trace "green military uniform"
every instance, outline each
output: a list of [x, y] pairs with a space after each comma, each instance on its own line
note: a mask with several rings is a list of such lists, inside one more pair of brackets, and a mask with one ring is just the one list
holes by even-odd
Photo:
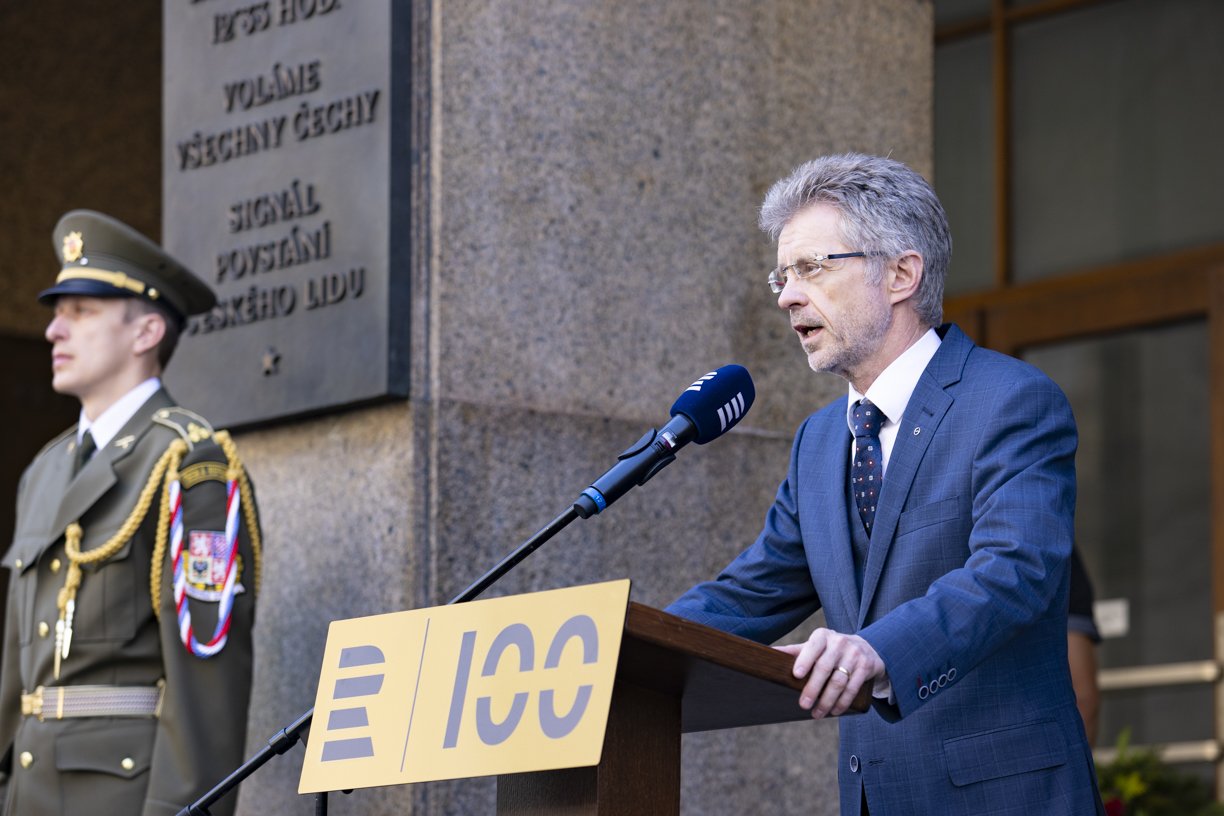
[[[16, 816], [99, 814], [177, 814], [242, 762], [253, 657], [252, 634], [259, 566], [259, 534], [253, 494], [227, 433], [213, 433], [204, 420], [178, 407], [164, 390], [158, 390], [110, 441], [73, 474], [77, 443], [74, 429], [48, 444], [25, 471], [19, 488], [15, 540], [2, 562], [11, 572], [0, 679], [0, 749], [9, 776], [5, 814]], [[227, 533], [227, 488], [237, 494], [237, 558], [232, 579], [228, 570], [233, 528]], [[173, 298], [180, 281], [163, 267], [143, 283], [164, 298]], [[89, 213], [83, 230], [86, 247], [114, 226]], [[161, 253], [146, 239], [120, 225], [119, 242], [140, 238], [140, 251]], [[181, 525], [174, 524], [172, 485], [181, 497]], [[231, 813], [235, 796], [209, 809], [214, 814]], [[79, 582], [74, 594], [65, 589], [76, 560]], [[176, 606], [176, 540], [182, 609]], [[66, 279], [96, 283], [98, 277]]]

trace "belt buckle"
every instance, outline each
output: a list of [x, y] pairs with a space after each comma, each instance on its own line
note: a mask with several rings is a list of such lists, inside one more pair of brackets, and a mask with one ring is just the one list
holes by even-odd
[[44, 698], [44, 687], [40, 685], [30, 694], [24, 694], [21, 699], [23, 715], [37, 717], [40, 722], [44, 720], [43, 712]]

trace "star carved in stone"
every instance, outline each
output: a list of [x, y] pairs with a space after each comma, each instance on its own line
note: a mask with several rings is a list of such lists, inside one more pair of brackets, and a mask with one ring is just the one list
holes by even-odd
[[281, 355], [275, 348], [270, 346], [264, 353], [261, 359], [264, 376], [271, 376], [279, 373], [279, 364], [281, 359]]

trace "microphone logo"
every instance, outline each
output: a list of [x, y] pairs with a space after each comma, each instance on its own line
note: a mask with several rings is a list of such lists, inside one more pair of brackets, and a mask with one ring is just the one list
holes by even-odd
[[734, 398], [724, 405], [718, 408], [717, 412], [720, 420], [720, 432], [724, 431], [745, 413], [745, 401], [742, 392], [738, 392]]
[[684, 390], [691, 391], [700, 392], [704, 382], [714, 379], [717, 375], [717, 371], [713, 372], [709, 372], [696, 380], [687, 388]]

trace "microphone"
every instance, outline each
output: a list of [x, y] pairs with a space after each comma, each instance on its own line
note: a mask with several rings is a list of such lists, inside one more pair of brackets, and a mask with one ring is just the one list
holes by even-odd
[[748, 371], [741, 366], [730, 363], [695, 380], [674, 402], [670, 410], [671, 420], [659, 431], [651, 430], [618, 457], [618, 462], [582, 492], [573, 505], [574, 512], [585, 519], [600, 512], [635, 486], [643, 485], [664, 467], [674, 461], [676, 452], [690, 442], [705, 444], [717, 438], [735, 426], [747, 412], [755, 398], [754, 386]]

